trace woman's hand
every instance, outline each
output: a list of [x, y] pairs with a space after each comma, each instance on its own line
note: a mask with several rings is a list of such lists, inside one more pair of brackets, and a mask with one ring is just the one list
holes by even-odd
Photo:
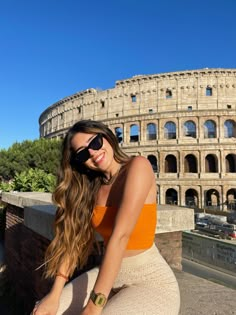
[[49, 293], [49, 294], [44, 297], [41, 301], [37, 302], [36, 303], [31, 315], [56, 315], [59, 305], [59, 300]]

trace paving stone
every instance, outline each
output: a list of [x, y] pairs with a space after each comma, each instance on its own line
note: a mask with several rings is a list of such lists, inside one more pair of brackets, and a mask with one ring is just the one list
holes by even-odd
[[175, 271], [175, 274], [179, 284], [181, 296], [181, 310], [179, 315], [229, 315], [236, 314], [236, 290], [234, 290], [224, 286], [193, 275], [189, 274], [185, 272]]

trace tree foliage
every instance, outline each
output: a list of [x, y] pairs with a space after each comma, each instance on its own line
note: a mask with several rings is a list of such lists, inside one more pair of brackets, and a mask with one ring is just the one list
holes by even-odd
[[46, 173], [56, 176], [59, 163], [61, 156], [61, 140], [51, 139], [46, 139], [42, 138], [37, 140], [32, 141], [28, 140], [18, 143], [13, 144], [9, 149], [5, 150], [0, 150], [0, 177], [6, 181], [13, 180], [17, 174], [24, 172], [26, 172], [30, 169], [36, 170], [37, 169], [42, 170]]
[[32, 191], [51, 192], [55, 189], [57, 171], [61, 157], [61, 140], [50, 139], [41, 139], [32, 141], [28, 140], [18, 143], [13, 144], [8, 150], [0, 150], [0, 190], [5, 191]]
[[13, 182], [13, 190], [18, 191], [29, 192], [33, 191], [42, 192], [51, 192], [54, 190], [56, 183], [56, 179], [55, 175], [49, 174], [48, 174], [44, 171], [40, 169], [34, 169], [30, 168], [29, 170], [18, 173], [16, 175]]

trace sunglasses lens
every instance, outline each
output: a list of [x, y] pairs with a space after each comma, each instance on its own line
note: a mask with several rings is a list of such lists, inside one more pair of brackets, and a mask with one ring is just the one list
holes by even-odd
[[98, 134], [90, 143], [88, 147], [89, 148], [93, 149], [94, 150], [98, 150], [102, 147], [103, 143], [103, 140], [102, 135]]
[[87, 148], [84, 149], [79, 152], [75, 154], [75, 158], [77, 162], [82, 163], [83, 163], [88, 160], [90, 156], [89, 152]]

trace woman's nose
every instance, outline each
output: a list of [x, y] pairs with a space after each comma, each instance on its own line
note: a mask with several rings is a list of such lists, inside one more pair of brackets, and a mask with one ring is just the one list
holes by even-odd
[[89, 147], [88, 151], [91, 157], [92, 156], [95, 154], [96, 150], [94, 150], [90, 148]]

